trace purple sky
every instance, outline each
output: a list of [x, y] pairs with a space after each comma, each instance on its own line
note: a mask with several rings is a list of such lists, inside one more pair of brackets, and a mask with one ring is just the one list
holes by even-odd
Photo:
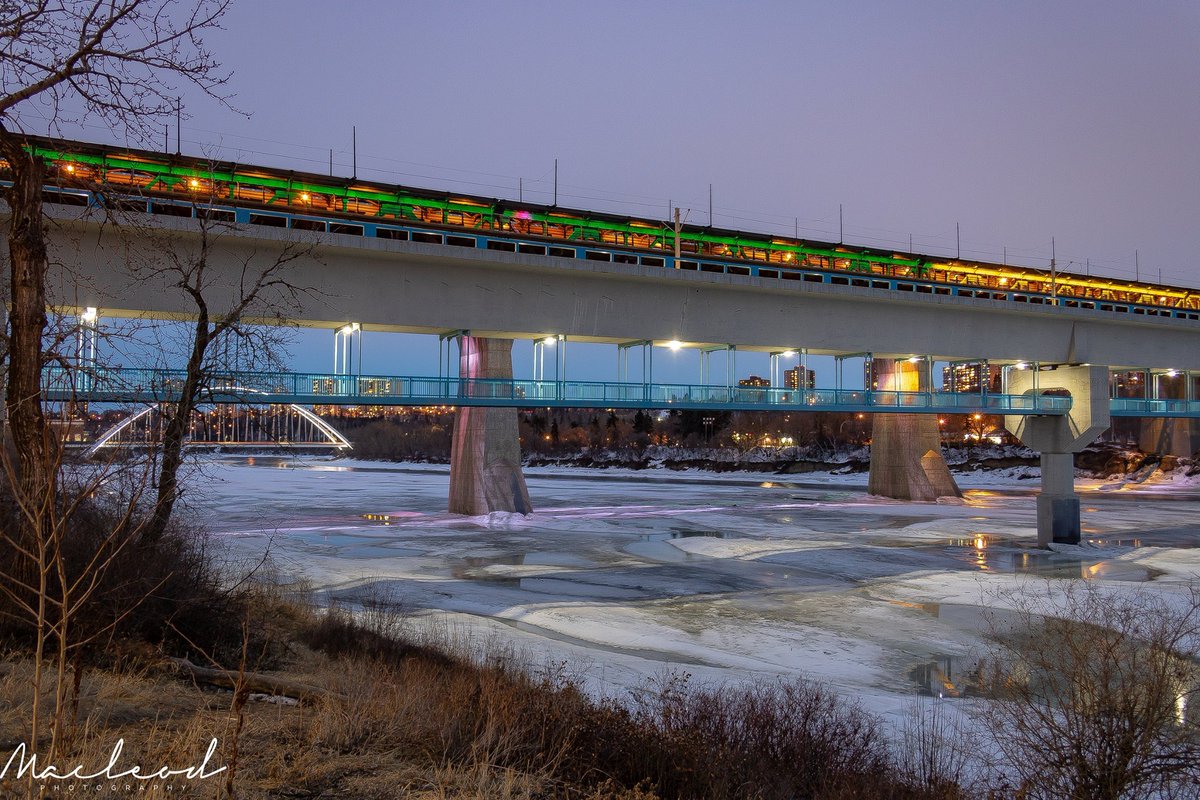
[[[1200, 207], [1200, 5], [1182, 2], [848, 3], [810, 5], [797, 2], [419, 3], [240, 0], [209, 43], [233, 73], [234, 104], [252, 115], [247, 120], [198, 97], [185, 97], [184, 150], [324, 172], [333, 147], [336, 173], [349, 175], [350, 125], [357, 125], [359, 177], [513, 197], [522, 177], [527, 198], [548, 199], [553, 158], [559, 158], [559, 204], [665, 217], [671, 200], [705, 223], [709, 182], [714, 185], [716, 225], [790, 233], [797, 217], [802, 236], [837, 239], [839, 203], [844, 204], [846, 242], [903, 247], [953, 255], [956, 222], [961, 223], [963, 257], [977, 257], [1045, 266], [1054, 235], [1061, 267], [1131, 278], [1137, 249], [1143, 276], [1200, 286], [1200, 268], [1194, 262]], [[104, 130], [63, 133], [108, 140]]]

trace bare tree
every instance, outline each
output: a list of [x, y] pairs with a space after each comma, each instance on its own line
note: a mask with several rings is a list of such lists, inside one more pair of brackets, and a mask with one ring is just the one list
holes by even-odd
[[[224, 376], [232, 369], [252, 364], [257, 367], [275, 360], [281, 340], [273, 333], [288, 323], [302, 296], [310, 291], [291, 282], [288, 271], [297, 261], [315, 257], [315, 244], [293, 240], [265, 250], [253, 249], [240, 256], [231, 255], [233, 247], [217, 255], [223, 236], [230, 232], [228, 224], [214, 220], [197, 205], [196, 237], [182, 237], [144, 225], [125, 232], [143, 255], [134, 255], [133, 270], [138, 279], [181, 291], [194, 307], [195, 319], [190, 325], [186, 349], [186, 363], [182, 383], [173, 389], [156, 472], [156, 496], [151, 519], [144, 532], [145, 540], [153, 540], [165, 532], [179, 494], [179, 472], [183, 462], [183, 451], [194, 409], [217, 388], [236, 392], [239, 387], [217, 386], [229, 382]], [[213, 307], [215, 296], [231, 298], [223, 306]]]
[[[47, 641], [57, 641], [56, 706], [51, 728], [51, 756], [62, 733], [64, 689], [69, 651], [80, 642], [72, 626], [77, 613], [94, 595], [110, 561], [129, 541], [136, 500], [105, 530], [92, 557], [77, 571], [69, 572], [65, 553], [81, 504], [98, 487], [87, 483], [62, 491], [60, 447], [44, 415], [41, 383], [45, 354], [48, 259], [42, 197], [47, 168], [27, 137], [35, 129], [55, 133], [63, 123], [99, 120], [114, 130], [142, 139], [166, 115], [176, 111], [181, 87], [190, 86], [219, 99], [226, 78], [202, 40], [205, 32], [217, 26], [231, 0], [0, 0], [0, 156], [5, 160], [11, 187], [7, 190], [10, 327], [5, 374], [6, 406], [14, 459], [5, 468], [17, 511], [3, 533], [13, 567], [0, 581], [8, 604], [31, 618], [35, 637], [34, 696], [39, 703]], [[32, 733], [35, 743], [41, 733], [35, 705]]]
[[48, 265], [41, 195], [46, 169], [26, 138], [30, 119], [42, 116], [44, 128], [53, 131], [62, 123], [92, 118], [137, 136], [144, 136], [163, 116], [176, 110], [179, 87], [188, 84], [216, 97], [227, 78], [203, 43], [202, 34], [218, 25], [231, 0], [0, 0], [0, 153], [7, 162], [12, 186], [6, 193], [11, 215], [8, 236], [11, 283], [11, 339], [8, 346], [7, 401], [9, 424], [17, 461], [17, 487], [26, 502], [57, 502], [53, 486], [54, 442], [43, 413], [40, 381], [43, 362], [42, 336], [46, 326], [46, 274]]
[[1200, 727], [1195, 710], [1200, 694], [1200, 674], [1196, 659], [1200, 644], [1200, 590], [1194, 587], [1171, 599], [1142, 592], [1118, 594], [1087, 583], [1055, 588], [1044, 599], [1024, 594], [1015, 598], [1016, 613], [997, 618], [992, 630], [999, 642], [982, 673], [998, 698], [985, 706], [984, 720], [993, 743], [1015, 778], [1020, 797], [1095, 800], [1188, 794], [1200, 779]]

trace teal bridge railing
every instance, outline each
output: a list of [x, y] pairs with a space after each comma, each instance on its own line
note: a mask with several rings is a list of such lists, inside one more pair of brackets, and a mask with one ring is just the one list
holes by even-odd
[[[203, 402], [259, 404], [420, 406], [433, 405], [508, 407], [578, 407], [782, 411], [887, 412], [917, 413], [1066, 414], [1071, 408], [1071, 398], [1062, 396], [832, 389], [792, 389], [664, 383], [634, 383], [440, 377], [376, 376], [319, 373], [230, 371], [210, 376]], [[177, 399], [184, 380], [183, 370], [128, 368], [65, 369], [55, 366], [44, 371], [43, 382], [46, 401], [83, 401], [95, 403], [156, 403]]]

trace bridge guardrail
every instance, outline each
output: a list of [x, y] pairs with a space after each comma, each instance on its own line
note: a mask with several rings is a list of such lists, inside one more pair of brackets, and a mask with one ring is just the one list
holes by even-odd
[[[1071, 408], [1070, 397], [974, 393], [908, 392], [853, 389], [804, 389], [664, 383], [626, 383], [595, 381], [542, 381], [514, 379], [357, 375], [323, 373], [227, 371], [210, 376], [203, 402], [290, 403], [345, 405], [449, 405], [564, 406], [688, 408], [723, 408], [753, 410], [806, 410], [906, 412], [1064, 413]], [[178, 398], [186, 376], [183, 370], [143, 368], [99, 368], [80, 370], [54, 366], [45, 369], [42, 382], [48, 399], [102, 402], [163, 402]], [[1132, 403], [1164, 403], [1167, 412], [1175, 408], [1172, 401], [1128, 401]]]

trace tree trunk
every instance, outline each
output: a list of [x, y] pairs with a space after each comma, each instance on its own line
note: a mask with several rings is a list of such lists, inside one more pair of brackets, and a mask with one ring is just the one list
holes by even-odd
[[27, 505], [26, 524], [34, 527], [33, 519], [47, 519], [45, 511], [55, 500], [55, 447], [43, 413], [41, 389], [42, 341], [47, 322], [45, 280], [48, 267], [42, 212], [43, 164], [25, 149], [21, 139], [0, 127], [0, 151], [9, 164], [13, 184], [7, 193], [10, 215], [9, 245], [11, 286], [10, 334], [6, 401], [9, 427], [16, 456], [17, 489]]
[[178, 471], [182, 464], [183, 450], [191, 414], [195, 408], [204, 375], [204, 359], [211, 335], [207, 313], [203, 307], [195, 325], [191, 352], [187, 366], [185, 380], [173, 414], [164, 431], [162, 451], [162, 459], [157, 482], [157, 495], [152, 518], [143, 535], [143, 541], [154, 541], [162, 536], [169, 522], [178, 494]]

